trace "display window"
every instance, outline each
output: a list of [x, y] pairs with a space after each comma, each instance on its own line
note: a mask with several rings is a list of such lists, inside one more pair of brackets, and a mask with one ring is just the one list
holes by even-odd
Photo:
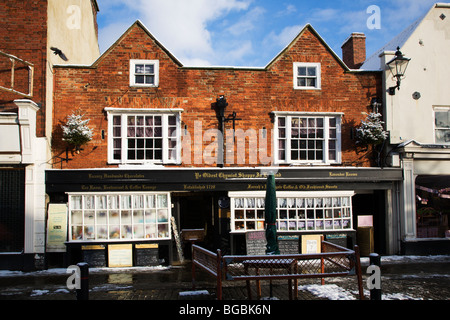
[[167, 193], [134, 193], [130, 194], [124, 193], [92, 194], [77, 194], [73, 193], [69, 195], [69, 241], [74, 241], [143, 240], [155, 240], [170, 239], [171, 236], [169, 223], [170, 219], [170, 195]]
[[[352, 204], [351, 199], [354, 192], [341, 191], [343, 192], [277, 192], [277, 231], [284, 232], [321, 231], [348, 230], [352, 229]], [[265, 192], [230, 192], [229, 194], [231, 201], [231, 226], [232, 232], [242, 232], [264, 230], [265, 208]]]

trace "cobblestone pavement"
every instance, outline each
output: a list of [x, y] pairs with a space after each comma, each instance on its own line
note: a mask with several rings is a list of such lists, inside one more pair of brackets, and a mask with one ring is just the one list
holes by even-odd
[[[180, 266], [152, 268], [137, 268], [119, 269], [107, 268], [90, 270], [89, 281], [89, 300], [214, 300], [216, 291], [214, 278], [201, 271], [197, 271], [196, 282], [196, 291], [192, 293], [191, 270], [190, 262]], [[411, 259], [403, 258], [398, 261], [382, 261], [381, 277], [381, 284], [383, 300], [443, 300], [450, 301], [450, 256], [441, 256], [440, 259]], [[12, 272], [0, 272], [0, 300], [76, 300], [75, 291], [67, 289], [66, 281], [69, 276], [64, 269], [28, 273]], [[298, 300], [331, 300], [358, 299], [358, 290], [356, 277], [346, 277], [344, 278], [326, 278], [325, 286], [320, 286], [320, 279], [299, 280]], [[244, 282], [225, 281], [223, 285], [223, 300], [247, 300], [247, 290]], [[272, 296], [279, 300], [288, 300], [287, 280], [279, 280], [272, 283]], [[368, 260], [362, 260], [364, 292], [367, 300], [370, 294], [366, 286]], [[270, 297], [270, 281], [262, 281], [262, 298]], [[254, 282], [252, 282], [253, 298], [256, 296]]]

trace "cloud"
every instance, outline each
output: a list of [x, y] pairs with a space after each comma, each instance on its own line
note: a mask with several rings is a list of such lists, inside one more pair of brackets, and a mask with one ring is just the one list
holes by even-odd
[[297, 7], [291, 4], [285, 4], [285, 8], [282, 10], [278, 11], [275, 15], [275, 17], [283, 17], [288, 16], [292, 14], [297, 12]]
[[238, 36], [250, 31], [254, 29], [255, 27], [255, 23], [257, 23], [264, 14], [266, 10], [264, 8], [260, 7], [255, 7], [248, 12], [240, 18], [237, 22], [226, 29], [226, 31], [230, 33], [234, 36]]
[[290, 26], [286, 27], [279, 33], [278, 34], [272, 31], [264, 38], [263, 42], [264, 46], [278, 47], [282, 47], [283, 48], [291, 43], [296, 36], [297, 36], [304, 26], [305, 25], [293, 25], [295, 26]]
[[[112, 22], [107, 26], [101, 30], [102, 35], [109, 34], [123, 26], [123, 22], [120, 22], [120, 15], [117, 11], [119, 4], [124, 12], [130, 12], [134, 13], [135, 20], [139, 18], [150, 31], [162, 44], [185, 64], [185, 61], [195, 61], [204, 64], [209, 64], [214, 56], [214, 50], [211, 38], [210, 23], [224, 17], [231, 12], [238, 11], [247, 10], [250, 4], [250, 0], [216, 0], [212, 1], [208, 0], [175, 0], [171, 1], [157, 0], [136, 0], [132, 1], [124, 0], [114, 0], [115, 9], [115, 13], [119, 18], [117, 22]], [[114, 4], [110, 4], [107, 8], [112, 8]], [[119, 37], [120, 33], [115, 36]]]

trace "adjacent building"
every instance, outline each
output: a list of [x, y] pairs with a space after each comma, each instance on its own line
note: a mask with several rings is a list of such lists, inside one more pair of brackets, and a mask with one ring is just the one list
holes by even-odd
[[[450, 95], [448, 88], [450, 77], [450, 66], [448, 62], [448, 56], [450, 52], [450, 3], [436, 3], [430, 10], [365, 61], [361, 68], [365, 70], [380, 70], [383, 74], [383, 113], [387, 128], [390, 134], [385, 153], [385, 166], [402, 168], [404, 180], [401, 185], [397, 207], [398, 214], [397, 221], [392, 221], [391, 230], [398, 242], [391, 243], [392, 248], [405, 254], [417, 254], [450, 253], [449, 233], [450, 193]], [[395, 88], [397, 84], [386, 65], [395, 55], [399, 49], [406, 58], [411, 58], [399, 88]]]
[[96, 19], [98, 8], [95, 0], [72, 1], [68, 0], [26, 1], [7, 1], [0, 2], [0, 19], [2, 23], [0, 38], [0, 222], [0, 268], [26, 269], [45, 268], [47, 205], [47, 198], [45, 190], [45, 169], [52, 167], [51, 142], [53, 105], [53, 85], [54, 65], [68, 63], [92, 63], [99, 55]]

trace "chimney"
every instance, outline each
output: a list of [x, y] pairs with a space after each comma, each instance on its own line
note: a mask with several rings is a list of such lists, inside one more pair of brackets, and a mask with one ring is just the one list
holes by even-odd
[[341, 47], [342, 49], [343, 62], [351, 69], [359, 69], [366, 59], [366, 45], [365, 43], [366, 37], [364, 33], [355, 33], [350, 34], [352, 35], [345, 41]]

